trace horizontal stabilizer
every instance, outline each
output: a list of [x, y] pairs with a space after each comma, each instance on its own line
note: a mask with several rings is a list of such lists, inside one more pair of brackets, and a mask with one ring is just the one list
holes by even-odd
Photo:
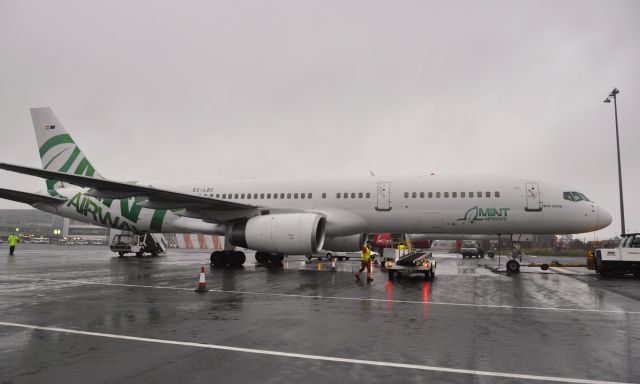
[[94, 189], [88, 194], [98, 197], [124, 198], [137, 196], [147, 198], [149, 206], [160, 206], [166, 209], [191, 208], [203, 208], [213, 210], [225, 210], [254, 209], [254, 206], [177, 192], [102, 179], [41, 169], [4, 163], [0, 163], [0, 169], [48, 179], [58, 180], [82, 187]]
[[15, 201], [32, 205], [39, 203], [48, 205], [55, 206], [66, 201], [67, 200], [55, 198], [48, 196], [18, 191], [0, 188], [0, 198]]

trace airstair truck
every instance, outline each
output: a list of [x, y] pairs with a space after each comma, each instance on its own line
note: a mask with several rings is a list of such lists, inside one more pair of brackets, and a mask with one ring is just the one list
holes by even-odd
[[128, 253], [133, 253], [138, 256], [142, 256], [146, 253], [150, 254], [154, 257], [166, 253], [168, 246], [167, 240], [162, 234], [152, 233], [139, 234], [128, 233], [115, 234], [110, 245], [110, 249], [121, 257]]
[[640, 233], [632, 233], [623, 235], [618, 247], [609, 249], [607, 248], [595, 250], [595, 270], [603, 277], [609, 277], [615, 275], [633, 274], [635, 278], [640, 278]]

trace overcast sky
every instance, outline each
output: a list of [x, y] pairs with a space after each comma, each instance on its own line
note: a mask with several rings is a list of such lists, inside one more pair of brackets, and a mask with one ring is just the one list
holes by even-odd
[[[500, 173], [542, 178], [574, 186], [613, 213], [614, 223], [597, 236], [612, 235], [620, 231], [613, 105], [601, 102], [614, 86], [620, 88], [619, 113], [627, 230], [640, 231], [639, 175], [640, 144], [640, 1], [632, 1], [282, 1], [58, 1], [0, 0], [0, 161], [41, 167], [28, 108], [36, 106], [50, 106], [103, 176], [119, 180], [209, 180], [244, 177], [265, 178], [366, 175], [372, 170], [379, 175], [412, 174], [465, 174]], [[0, 171], [0, 187], [31, 191], [44, 188], [42, 179]], [[0, 209], [25, 206], [0, 199]]]

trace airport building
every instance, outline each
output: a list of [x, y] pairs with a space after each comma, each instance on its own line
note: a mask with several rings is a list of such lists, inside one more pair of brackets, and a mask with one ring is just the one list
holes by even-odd
[[110, 229], [76, 221], [56, 215], [34, 209], [2, 209], [0, 212], [0, 238], [6, 239], [9, 234], [14, 233], [18, 235], [48, 238], [53, 239], [68, 237], [81, 238], [87, 240], [99, 240], [108, 242], [110, 238]]

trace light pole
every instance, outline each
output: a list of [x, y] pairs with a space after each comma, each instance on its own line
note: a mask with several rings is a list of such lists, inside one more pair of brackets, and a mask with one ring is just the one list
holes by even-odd
[[620, 204], [621, 218], [621, 232], [623, 236], [626, 233], [625, 228], [624, 210], [623, 195], [622, 182], [621, 161], [620, 156], [619, 133], [618, 125], [617, 104], [617, 94], [619, 94], [619, 90], [615, 87], [604, 101], [606, 103], [610, 103], [612, 97], [614, 104], [615, 122], [616, 130], [617, 156], [618, 165], [619, 183]]

